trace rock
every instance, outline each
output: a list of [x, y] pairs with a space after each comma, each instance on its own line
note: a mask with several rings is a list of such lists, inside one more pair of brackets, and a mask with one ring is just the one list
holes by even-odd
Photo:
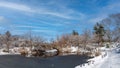
[[40, 49], [37, 50], [36, 48], [34, 51], [33, 49], [31, 53], [33, 57], [34, 56], [43, 56], [45, 51], [43, 50], [38, 50]]

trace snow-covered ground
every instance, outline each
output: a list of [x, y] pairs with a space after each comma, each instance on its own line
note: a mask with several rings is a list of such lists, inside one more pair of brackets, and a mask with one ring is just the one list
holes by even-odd
[[79, 65], [74, 68], [98, 68], [102, 62], [104, 62], [108, 57], [106, 52], [103, 52], [102, 55], [96, 57], [88, 60], [88, 63], [87, 63], [83, 65]]
[[[111, 44], [112, 48], [107, 48], [103, 47], [99, 48], [101, 51], [101, 55], [94, 58], [88, 60], [88, 63], [84, 63], [86, 64], [76, 66], [75, 68], [120, 68], [120, 61], [119, 63], [120, 59], [120, 53], [119, 53], [115, 51], [119, 51], [120, 49], [120, 44], [116, 43], [118, 44], [113, 44], [112, 45]], [[17, 47], [10, 49], [10, 52], [9, 53], [5, 52], [3, 52], [3, 49], [0, 49], [0, 55], [11, 55], [20, 54], [20, 51], [18, 51], [22, 48], [18, 47]], [[63, 48], [63, 51], [70, 50], [70, 52], [74, 54], [74, 52], [78, 51], [79, 50], [78, 47], [72, 47], [68, 48]], [[55, 52], [58, 50], [54, 49], [52, 50], [46, 50], [46, 52], [49, 52], [47, 53], [51, 52]], [[26, 47], [25, 48], [29, 53], [30, 49], [31, 48]]]
[[78, 50], [78, 47], [70, 46], [72, 47], [68, 47], [62, 48], [63, 53], [64, 52], [68, 51], [72, 53], [75, 52], [79, 51]]
[[2, 48], [4, 49], [0, 49], [0, 55], [11, 55], [20, 54], [19, 49], [20, 48], [16, 48], [10, 49], [9, 53], [7, 52], [5, 52], [3, 51], [7, 49]]
[[[103, 50], [107, 50], [103, 52], [102, 55], [99, 56], [89, 60], [87, 61], [92, 61], [92, 62], [84, 64], [84, 67], [83, 65], [79, 65], [74, 68], [120, 68], [120, 61], [119, 63], [120, 59], [120, 53], [119, 53], [116, 51], [120, 48], [100, 48]], [[113, 46], [119, 45], [117, 44], [113, 44]], [[104, 56], [104, 57], [103, 58], [103, 56]]]
[[10, 53], [4, 52], [1, 50], [0, 51], [0, 55], [10, 55]]
[[120, 68], [120, 61], [119, 63], [120, 59], [120, 53], [118, 53], [117, 54], [116, 49], [113, 49], [110, 53], [109, 51], [109, 55], [107, 59], [102, 63], [100, 67], [97, 68]]
[[[8, 50], [5, 48], [0, 49], [0, 55], [14, 55], [19, 54], [20, 55], [22, 51], [27, 51], [28, 52], [28, 56], [32, 56], [31, 55], [30, 47], [23, 47], [25, 48], [21, 47], [16, 47], [9, 49], [9, 53], [4, 51]], [[58, 51], [55, 49], [51, 49], [53, 50], [47, 50], [44, 52], [49, 53], [53, 53]]]

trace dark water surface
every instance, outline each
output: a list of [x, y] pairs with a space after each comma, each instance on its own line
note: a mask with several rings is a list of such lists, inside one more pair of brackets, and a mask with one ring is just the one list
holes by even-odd
[[47, 58], [29, 58], [17, 55], [7, 55], [3, 56], [0, 56], [0, 68], [73, 68], [78, 65], [84, 63], [85, 63], [88, 58], [87, 56], [80, 56], [76, 55], [62, 56], [58, 56]]

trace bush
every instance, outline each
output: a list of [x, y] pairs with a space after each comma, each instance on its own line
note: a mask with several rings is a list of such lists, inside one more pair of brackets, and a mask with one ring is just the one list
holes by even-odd
[[31, 54], [33, 55], [31, 56], [43, 56], [45, 51], [46, 50], [42, 50], [38, 49], [39, 50], [32, 50]]
[[10, 52], [6, 49], [4, 49], [3, 52]]
[[95, 56], [99, 56], [101, 54], [98, 50], [98, 52], [95, 52]]
[[28, 55], [28, 52], [24, 50], [19, 53], [23, 56], [24, 56]]

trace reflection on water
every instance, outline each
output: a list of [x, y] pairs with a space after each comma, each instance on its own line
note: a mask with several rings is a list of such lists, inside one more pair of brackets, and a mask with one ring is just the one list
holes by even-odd
[[0, 68], [73, 68], [78, 65], [86, 62], [86, 60], [90, 57], [84, 56], [73, 55], [65, 56], [58, 56], [46, 58], [37, 58], [33, 57], [31, 58], [27, 58], [22, 56], [14, 55], [8, 55], [6, 56], [0, 56]]

